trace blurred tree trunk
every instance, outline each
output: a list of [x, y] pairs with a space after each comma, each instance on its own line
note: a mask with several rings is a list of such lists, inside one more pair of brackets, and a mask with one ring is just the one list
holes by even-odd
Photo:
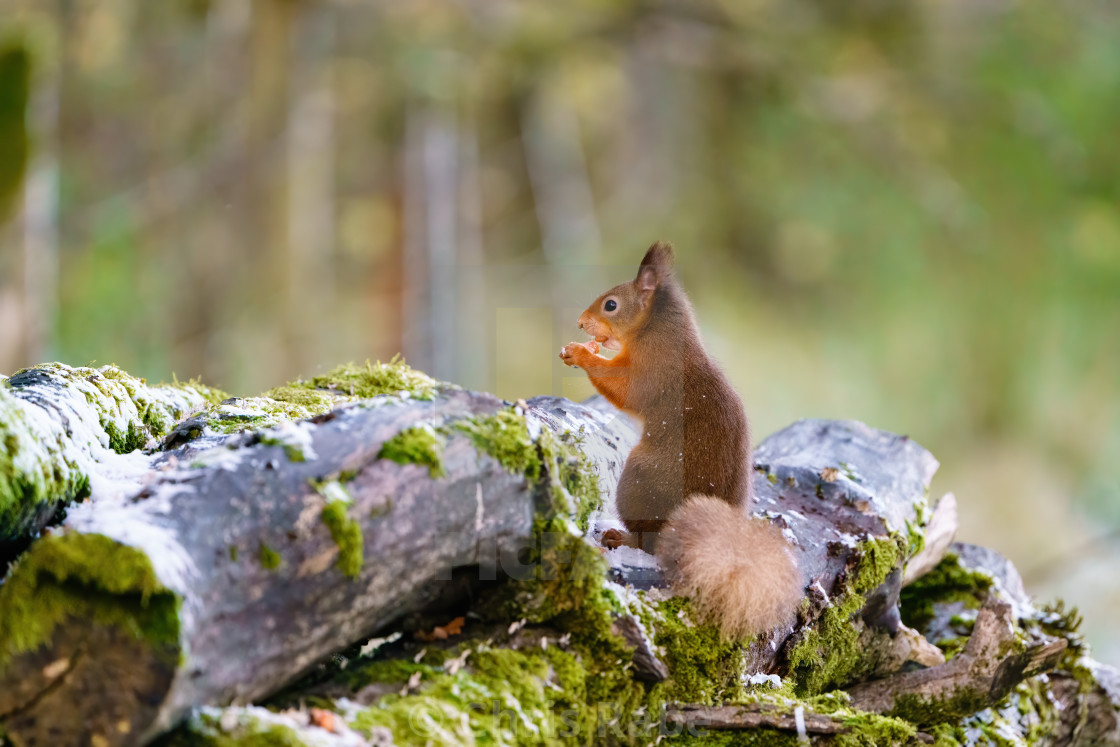
[[289, 369], [294, 373], [311, 373], [316, 363], [334, 357], [329, 341], [315, 335], [322, 327], [322, 312], [334, 308], [335, 218], [335, 110], [332, 61], [335, 53], [336, 10], [328, 4], [308, 8], [291, 48], [292, 66], [287, 142], [287, 246], [285, 298], [285, 344]]
[[403, 244], [404, 318], [403, 340], [405, 354], [410, 363], [437, 376], [451, 376], [455, 373], [458, 251], [459, 159], [458, 123], [453, 103], [429, 101], [410, 104], [406, 120], [404, 174], [404, 239]]
[[247, 226], [248, 195], [242, 174], [247, 173], [251, 158], [242, 143], [247, 122], [247, 102], [230, 117], [226, 112], [225, 92], [231, 84], [243, 90], [249, 69], [239, 59], [252, 20], [249, 7], [238, 4], [217, 4], [204, 8], [201, 53], [194, 79], [199, 88], [196, 100], [197, 112], [213, 135], [200, 165], [191, 170], [194, 191], [181, 210], [170, 211], [170, 232], [182, 246], [180, 261], [185, 282], [176, 289], [176, 312], [170, 315], [169, 324], [173, 330], [172, 370], [185, 377], [200, 376], [206, 380], [228, 382], [232, 379], [228, 357], [216, 354], [214, 349], [222, 347], [222, 336], [233, 323], [243, 298], [234, 290], [244, 285], [243, 276], [247, 274], [245, 252], [230, 252], [229, 247], [239, 247], [249, 239]]
[[459, 217], [458, 230], [461, 263], [457, 277], [459, 287], [465, 290], [458, 295], [457, 320], [456, 328], [459, 339], [472, 339], [472, 346], [460, 346], [455, 366], [460, 380], [481, 388], [492, 388], [490, 361], [494, 330], [489, 321], [489, 275], [485, 270], [484, 238], [483, 187], [477, 114], [468, 108], [462, 118], [460, 129]]
[[[28, 119], [30, 128], [35, 132], [36, 147], [30, 161], [23, 193], [22, 217], [24, 267], [23, 366], [53, 357], [51, 344], [55, 320], [58, 314], [58, 275], [60, 234], [59, 211], [59, 179], [60, 137], [63, 85], [67, 73], [73, 67], [64, 44], [56, 64], [41, 64], [36, 89], [29, 97]], [[57, 5], [59, 35], [64, 36], [71, 19], [71, 4], [65, 0]]]
[[522, 139], [535, 208], [540, 228], [542, 250], [551, 265], [572, 264], [597, 265], [600, 260], [600, 232], [580, 136], [579, 123], [575, 112], [557, 86], [544, 86], [529, 100], [522, 125]]
[[[248, 261], [243, 286], [251, 296], [252, 326], [277, 330], [276, 320], [288, 321], [289, 317], [285, 309], [290, 281], [289, 256], [289, 170], [284, 139], [289, 127], [292, 59], [294, 53], [293, 28], [301, 3], [297, 0], [253, 0], [249, 32], [250, 58], [247, 122], [244, 153], [247, 160], [245, 174], [246, 211], [244, 216], [242, 248]], [[259, 347], [253, 352], [265, 365], [281, 371], [290, 369], [290, 354], [285, 336], [266, 336], [266, 348]]]

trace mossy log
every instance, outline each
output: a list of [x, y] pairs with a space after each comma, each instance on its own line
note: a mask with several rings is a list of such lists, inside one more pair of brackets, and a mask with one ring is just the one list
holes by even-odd
[[206, 405], [213, 395], [212, 390], [194, 383], [151, 387], [114, 366], [95, 368], [72, 367], [60, 364], [46, 364], [18, 372], [9, 378], [0, 378], [0, 568], [67, 504], [91, 495], [113, 497], [136, 491], [140, 476], [150, 469], [149, 458], [134, 451], [153, 439], [161, 437], [185, 415]]
[[[71, 506], [66, 521], [23, 555], [0, 590], [0, 713], [9, 738], [19, 745], [143, 743], [178, 720], [193, 706], [259, 698], [282, 686], [322, 658], [440, 595], [456, 567], [473, 567], [481, 577], [527, 573], [517, 554], [533, 539], [534, 520], [566, 493], [558, 483], [591, 455], [605, 485], [619, 472], [627, 449], [619, 449], [603, 414], [572, 404], [581, 423], [597, 431], [583, 437], [579, 457], [501, 401], [489, 395], [448, 390], [429, 401], [389, 396], [340, 409], [311, 421], [229, 437], [206, 451], [194, 442], [162, 455], [142, 486], [129, 497], [91, 501]], [[387, 445], [418, 436], [421, 449], [436, 450], [424, 465], [384, 459]], [[563, 506], [571, 522], [581, 514], [577, 506]]]
[[[836, 736], [883, 744], [921, 737], [917, 726], [956, 724], [971, 714], [958, 709], [935, 718], [907, 720], [854, 711], [844, 688], [944, 660], [934, 648], [945, 583], [959, 596], [958, 555], [942, 561], [898, 602], [908, 560], [929, 569], [944, 552], [953, 521], [925, 504], [936, 460], [911, 440], [851, 422], [802, 421], [770, 437], [758, 448], [755, 474], [756, 511], [783, 525], [805, 573], [805, 599], [796, 622], [747, 642], [724, 641], [665, 589], [653, 559], [633, 549], [602, 553], [592, 539], [609, 523], [610, 497], [636, 433], [633, 424], [600, 401], [582, 405], [549, 396], [514, 405], [439, 384], [405, 368], [377, 366], [290, 387], [265, 399], [212, 401], [168, 431], [161, 448], [129, 457], [144, 463], [129, 491], [97, 492], [24, 554], [0, 588], [0, 727], [17, 746], [145, 744], [193, 711], [191, 722], [170, 737], [172, 744], [254, 744], [261, 731], [280, 730], [289, 744], [349, 744], [355, 731], [368, 740], [424, 741], [454, 745], [497, 734], [497, 743], [645, 743], [649, 730], [717, 713], [725, 723], [704, 728], [735, 728], [726, 704], [750, 714], [761, 737], [789, 733], [790, 721], [778, 711], [799, 707]], [[285, 684], [291, 688], [273, 704], [319, 698], [339, 724], [328, 738], [313, 720], [280, 721], [252, 709], [214, 708], [272, 697]], [[69, 402], [84, 383], [51, 374], [37, 406], [45, 410], [52, 396]], [[1057, 651], [1069, 619], [1057, 615], [1029, 634]], [[1084, 665], [1084, 709], [1111, 702], [1107, 688]], [[1045, 662], [1004, 674], [1016, 698], [1029, 676]], [[502, 727], [511, 708], [518, 725], [508, 740]], [[931, 522], [937, 541], [926, 547], [924, 531]], [[372, 374], [389, 377], [388, 384], [368, 385]], [[393, 632], [389, 643], [365, 639]], [[101, 461], [86, 467], [95, 482]], [[966, 707], [992, 710], [986, 700]]]

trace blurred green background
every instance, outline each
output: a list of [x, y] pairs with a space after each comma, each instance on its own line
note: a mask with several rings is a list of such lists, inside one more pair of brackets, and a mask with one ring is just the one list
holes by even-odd
[[887, 0], [705, 0], [701, 1], [389, 0], [3, 0], [0, 23], [0, 371], [51, 359], [118, 364], [151, 380], [193, 377], [247, 395], [348, 360], [386, 359], [397, 352], [437, 376], [512, 399], [550, 392], [579, 397], [591, 393], [581, 373], [562, 368], [555, 352], [578, 334], [574, 317], [603, 289], [630, 278], [645, 246], [658, 237], [673, 240], [709, 346], [743, 393], [759, 437], [805, 416], [852, 418], [914, 437], [942, 460], [934, 494], [954, 490], [962, 507], [962, 538], [996, 547], [1015, 560], [1033, 593], [1080, 604], [1098, 657], [1120, 664], [1120, 577], [1120, 81], [1120, 5], [1103, 1]]

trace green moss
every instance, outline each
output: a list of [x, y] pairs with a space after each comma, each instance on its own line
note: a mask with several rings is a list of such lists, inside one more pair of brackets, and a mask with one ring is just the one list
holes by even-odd
[[525, 419], [511, 407], [502, 410], [492, 416], [481, 416], [460, 421], [454, 424], [454, 428], [467, 434], [478, 449], [490, 455], [512, 473], [525, 475], [534, 482], [539, 479], [541, 472], [541, 461], [537, 446], [530, 437]]
[[385, 395], [407, 396], [428, 400], [432, 399], [440, 388], [447, 386], [419, 371], [412, 370], [398, 354], [388, 363], [371, 363], [367, 360], [364, 366], [352, 364], [340, 366], [325, 374], [306, 381], [291, 382], [286, 388], [326, 390], [349, 396], [365, 399]]
[[360, 524], [347, 514], [352, 501], [344, 485], [337, 481], [312, 484], [326, 500], [321, 516], [339, 550], [339, 556], [336, 565], [343, 574], [350, 578], [357, 578], [360, 574], [364, 560], [363, 537]]
[[1062, 712], [1055, 700], [1047, 678], [1034, 677], [1019, 684], [1011, 695], [1020, 715], [1020, 723], [1030, 724], [1025, 740], [1027, 744], [1044, 744], [1059, 728]]
[[[224, 392], [208, 388], [193, 381], [186, 384], [177, 381], [170, 385], [197, 392], [210, 404], [200, 414], [204, 427], [212, 432], [226, 435], [252, 430], [262, 430], [279, 426], [286, 423], [308, 419], [325, 413], [351, 399], [311, 389], [289, 386], [275, 388], [258, 397], [231, 397]], [[297, 448], [286, 449], [291, 460], [302, 461], [302, 451]], [[193, 439], [203, 434], [200, 429], [188, 435]]]
[[279, 553], [275, 551], [262, 541], [259, 547], [258, 557], [261, 566], [267, 570], [275, 570], [281, 565], [282, 559]]
[[[621, 673], [636, 697], [618, 700], [620, 692], [603, 688], [604, 675], [577, 645], [565, 650], [554, 644], [546, 648], [529, 647], [519, 650], [492, 648], [489, 643], [475, 640], [463, 643], [438, 666], [407, 660], [391, 660], [358, 666], [357, 681], [386, 683], [408, 693], [383, 695], [377, 703], [357, 715], [351, 724], [364, 733], [377, 726], [390, 729], [399, 743], [443, 745], [480, 744], [513, 745], [599, 744], [645, 744], [656, 740], [660, 713], [641, 700], [645, 690]], [[466, 664], [457, 670], [447, 664], [452, 658]], [[412, 681], [414, 688], [403, 686]]]
[[228, 551], [231, 562], [238, 562], [239, 558], [239, 548], [235, 545], [230, 545]]
[[925, 534], [923, 526], [919, 523], [914, 523], [906, 520], [906, 529], [908, 541], [908, 547], [907, 558], [913, 558], [925, 548]]
[[712, 704], [741, 694], [740, 678], [744, 663], [743, 659], [744, 645], [738, 642], [723, 640], [716, 627], [694, 623], [688, 599], [677, 597], [657, 604], [654, 641], [664, 652], [664, 658], [672, 679], [666, 684], [664, 694], [666, 699], [689, 703]]
[[[388, 364], [367, 362], [364, 366], [345, 365], [307, 381], [296, 381], [270, 390], [260, 397], [231, 398], [225, 393], [193, 381], [183, 384], [176, 380], [171, 386], [195, 392], [211, 405], [201, 414], [207, 429], [220, 434], [230, 434], [250, 430], [261, 430], [289, 422], [308, 419], [325, 413], [356, 398], [366, 398], [389, 394], [431, 400], [440, 387], [447, 386], [408, 366], [397, 356]], [[297, 449], [286, 449], [293, 460], [297, 461], [304, 455]]]
[[1051, 603], [1045, 603], [1039, 610], [1033, 622], [1044, 634], [1066, 640], [1067, 646], [1058, 667], [1074, 675], [1086, 687], [1085, 674], [1092, 681], [1091, 685], [1095, 687], [1095, 678], [1087, 671], [1082, 662], [1084, 656], [1088, 655], [1088, 648], [1080, 631], [1082, 620], [1077, 607], [1066, 608], [1064, 601], [1059, 599]]
[[109, 447], [117, 453], [127, 453], [142, 448], [147, 441], [145, 433], [137, 428], [137, 423], [129, 421], [124, 432], [111, 421], [105, 421], [101, 424], [109, 437]]
[[934, 603], [961, 602], [966, 608], [978, 609], [986, 599], [993, 582], [988, 574], [963, 567], [956, 553], [949, 553], [935, 568], [902, 590], [900, 597], [901, 613], [904, 624], [920, 630], [934, 617]]
[[295, 421], [304, 420], [329, 411], [335, 400], [311, 406], [276, 400], [266, 397], [252, 397], [250, 398], [234, 398], [217, 405], [210, 406], [203, 414], [206, 426], [217, 433], [228, 434], [251, 430], [262, 430]]
[[969, 639], [968, 636], [959, 636], [955, 637], [942, 639], [934, 643], [944, 654], [947, 662], [963, 651]]
[[290, 462], [299, 463], [306, 461], [305, 447], [309, 446], [309, 439], [296, 438], [297, 434], [291, 431], [273, 430], [267, 430], [262, 433], [259, 441], [262, 445], [277, 446], [281, 447]]
[[934, 747], [960, 747], [965, 744], [970, 743], [962, 727], [957, 725], [945, 724], [938, 724], [926, 729], [924, 731], [934, 738]]
[[967, 617], [963, 615], [951, 615], [949, 619], [949, 624], [955, 629], [959, 630], [963, 633], [970, 634], [975, 624], [975, 617]]
[[102, 426], [109, 436], [110, 448], [119, 453], [126, 453], [142, 447], [149, 439], [163, 436], [186, 414], [202, 406], [205, 400], [199, 392], [186, 388], [162, 387], [148, 387], [144, 380], [132, 376], [118, 367], [109, 364], [98, 369], [72, 368], [57, 364], [35, 367], [41, 369], [51, 368], [54, 372], [85, 391], [87, 398], [98, 410]]
[[795, 733], [767, 728], [744, 730], [724, 730], [698, 729], [695, 734], [684, 733], [670, 737], [661, 743], [684, 747], [795, 747], [800, 744]]
[[911, 743], [917, 732], [915, 726], [901, 719], [861, 712], [843, 717], [843, 724], [851, 729], [849, 733], [837, 735], [833, 743], [838, 747], [882, 747], [888, 745], [901, 745]]
[[542, 429], [538, 441], [542, 463], [551, 477], [553, 512], [558, 515], [573, 516], [579, 535], [586, 533], [591, 514], [602, 505], [597, 466], [592, 463], [583, 449], [584, 434], [582, 425], [576, 433], [567, 431], [557, 437], [549, 429]]
[[581, 668], [572, 665], [572, 655], [562, 651], [522, 652], [505, 649], [491, 649], [483, 645], [467, 654], [466, 665], [453, 674], [446, 669], [422, 665], [392, 666], [393, 675], [419, 675], [417, 691], [406, 695], [387, 695], [355, 717], [351, 726], [368, 734], [373, 727], [387, 727], [403, 743], [456, 746], [464, 744], [545, 745], [576, 741], [582, 726], [571, 692], [581, 693], [587, 684]]
[[1067, 641], [1076, 636], [1074, 643], [1078, 648], [1084, 649], [1083, 642], [1080, 637], [1080, 630], [1083, 620], [1076, 605], [1067, 609], [1064, 600], [1060, 599], [1051, 602], [1044, 603], [1039, 610], [1038, 620], [1044, 632], [1051, 636], [1065, 637]]
[[419, 464], [428, 467], [431, 478], [438, 478], [445, 475], [442, 463], [443, 439], [430, 426], [422, 425], [405, 429], [383, 444], [377, 458], [390, 460], [400, 464]]
[[159, 386], [179, 389], [197, 394], [210, 404], [217, 405], [223, 401], [230, 398], [231, 395], [220, 389], [203, 384], [200, 378], [194, 378], [184, 382], [179, 381], [177, 377], [173, 373], [173, 381], [170, 383], [164, 383]]
[[294, 405], [315, 412], [325, 412], [341, 402], [346, 402], [348, 398], [335, 395], [322, 391], [296, 386], [280, 386], [266, 392], [261, 396], [275, 401]]
[[810, 695], [841, 686], [859, 677], [862, 670], [862, 650], [858, 642], [864, 625], [852, 619], [864, 606], [866, 593], [880, 586], [892, 570], [902, 563], [905, 538], [892, 536], [870, 539], [860, 544], [856, 564], [850, 575], [814, 624], [802, 631], [800, 640], [791, 649], [789, 655], [790, 676], [795, 680], [797, 694]]
[[961, 687], [946, 699], [928, 699], [909, 693], [900, 694], [895, 700], [895, 705], [889, 714], [921, 727], [937, 724], [949, 724], [958, 722], [970, 715], [987, 708], [989, 704], [983, 694]]
[[41, 538], [17, 561], [0, 590], [0, 655], [0, 669], [14, 656], [35, 650], [49, 641], [56, 627], [69, 619], [105, 626], [117, 626], [148, 642], [171, 659], [178, 659], [178, 599], [158, 581], [147, 555], [99, 534], [58, 533]]

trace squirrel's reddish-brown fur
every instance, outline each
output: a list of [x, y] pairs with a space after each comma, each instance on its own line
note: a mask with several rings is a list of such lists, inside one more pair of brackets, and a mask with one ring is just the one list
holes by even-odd
[[[640, 419], [644, 432], [627, 460], [618, 486], [616, 509], [628, 532], [608, 531], [602, 540], [609, 547], [625, 544], [656, 552], [676, 592], [689, 596], [702, 616], [718, 625], [727, 637], [742, 637], [774, 627], [790, 619], [802, 595], [802, 582], [792, 553], [777, 527], [749, 514], [752, 463], [748, 423], [741, 399], [703, 348], [691, 305], [674, 274], [672, 249], [660, 241], [648, 249], [635, 280], [612, 288], [597, 299], [579, 318], [579, 324], [595, 341], [567, 344], [560, 354], [565, 363], [585, 369], [593, 385], [614, 405]], [[598, 355], [599, 345], [619, 352], [611, 359]]]

